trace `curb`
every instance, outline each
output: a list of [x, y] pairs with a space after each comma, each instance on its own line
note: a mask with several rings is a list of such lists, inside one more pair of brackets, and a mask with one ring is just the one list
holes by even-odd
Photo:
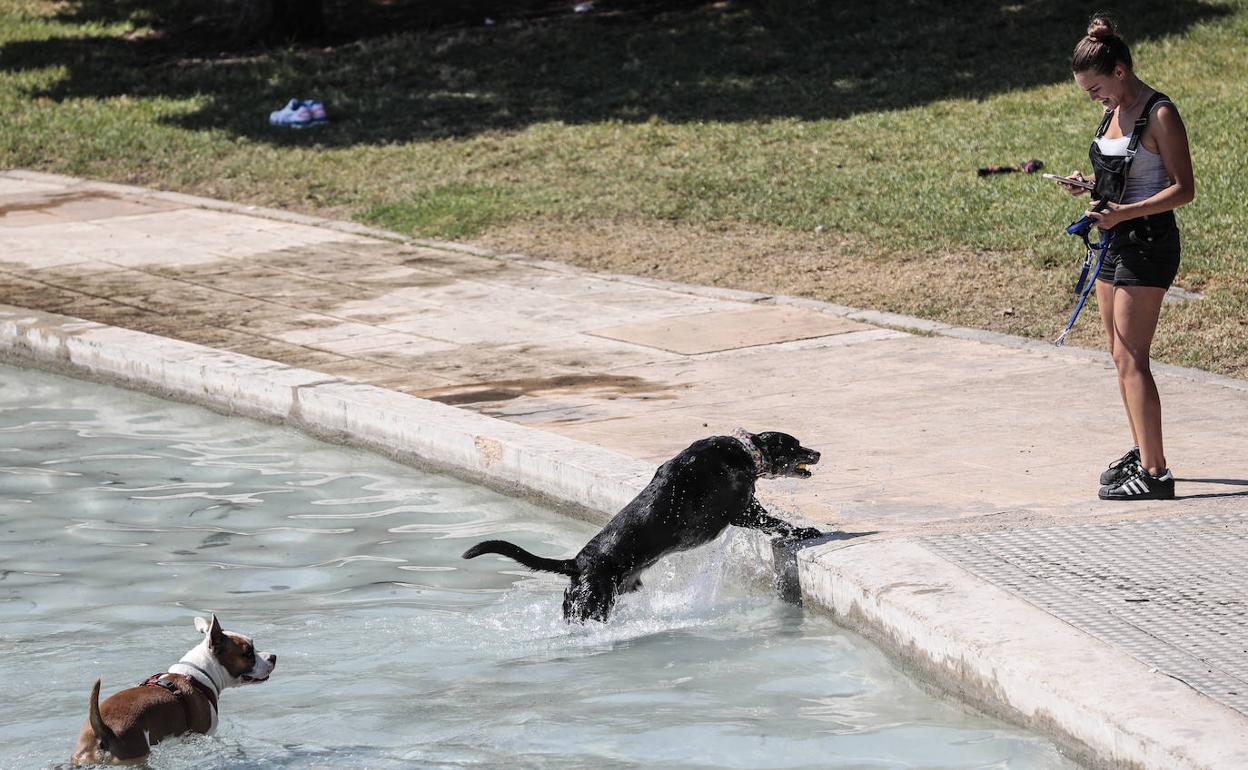
[[[400, 233], [344, 221], [136, 186], [94, 181], [63, 175], [19, 169], [0, 171], [0, 177], [86, 188], [119, 194], [141, 196], [178, 204], [328, 229], [345, 233], [522, 264], [571, 275], [592, 275], [597, 278], [701, 297], [805, 308], [871, 324], [914, 332], [930, 334], [1025, 350], [1048, 355], [1062, 355], [1113, 366], [1108, 352], [1074, 347], [1056, 347], [1051, 342], [949, 324], [891, 312], [863, 309], [801, 297], [696, 285], [623, 274], [597, 273], [554, 261], [537, 259], [514, 253], [500, 253], [462, 243], [415, 238]], [[1179, 365], [1153, 363], [1153, 371], [1163, 374], [1248, 393], [1248, 381]]]
[[[1225, 770], [1248, 767], [1248, 720], [1114, 649], [937, 556], [912, 539], [817, 541], [794, 552], [756, 532], [746, 540], [761, 563], [798, 579], [784, 587], [880, 645], [926, 681], [996, 715], [1053, 737], [1087, 767], [1139, 770]], [[373, 450], [404, 462], [427, 466], [500, 489], [535, 495], [565, 512], [600, 522], [631, 499], [649, 481], [653, 466], [608, 450], [412, 396], [251, 357], [59, 315], [0, 305], [0, 361], [36, 366], [76, 376], [134, 388], [236, 414], [289, 425], [319, 437]]]
[[562, 437], [397, 392], [273, 362], [131, 330], [0, 304], [0, 361], [43, 368], [77, 377], [133, 388], [229, 414], [285, 424], [329, 441], [368, 449], [400, 461], [450, 473], [510, 493], [534, 496], [580, 518], [605, 521], [600, 512], [618, 510], [648, 483], [654, 469], [638, 460]]

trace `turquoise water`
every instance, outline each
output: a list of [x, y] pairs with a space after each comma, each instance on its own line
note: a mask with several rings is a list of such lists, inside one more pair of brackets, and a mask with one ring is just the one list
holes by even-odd
[[46, 768], [65, 762], [85, 714], [89, 685], [100, 676], [106, 695], [165, 669], [198, 641], [191, 619], [209, 611], [280, 657], [270, 682], [225, 692], [218, 733], [159, 745], [154, 768], [829, 768], [863, 770], [1076, 770], [1044, 740], [931, 696], [899, 672], [873, 647], [827, 620], [762, 595], [731, 538], [659, 566], [607, 626], [569, 627], [559, 618], [563, 578], [532, 574], [501, 558], [458, 559], [464, 548], [485, 537], [505, 537], [545, 555], [571, 555], [595, 529], [532, 504], [279, 429], [123, 391], [0, 366], [0, 768]]

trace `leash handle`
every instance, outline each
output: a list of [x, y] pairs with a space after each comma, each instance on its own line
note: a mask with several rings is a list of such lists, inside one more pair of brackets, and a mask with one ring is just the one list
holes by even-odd
[[1066, 234], [1081, 236], [1087, 241], [1087, 236], [1095, 222], [1089, 215], [1085, 215], [1078, 220], [1069, 225], [1065, 230]]
[[[1088, 234], [1096, 222], [1090, 215], [1085, 215], [1068, 226], [1065, 231], [1068, 235], [1076, 235], [1082, 237], [1085, 243], [1089, 248], [1093, 248], [1088, 238]], [[1092, 207], [1091, 211], [1098, 213], [1107, 210], [1107, 201], [1101, 200]]]

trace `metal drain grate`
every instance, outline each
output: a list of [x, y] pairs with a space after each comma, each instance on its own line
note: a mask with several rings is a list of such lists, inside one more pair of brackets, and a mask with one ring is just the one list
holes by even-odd
[[1207, 696], [1248, 715], [1248, 513], [1215, 514], [1107, 524], [929, 537], [920, 542], [935, 552], [1093, 636], [1122, 649], [1136, 659], [1182, 681]]

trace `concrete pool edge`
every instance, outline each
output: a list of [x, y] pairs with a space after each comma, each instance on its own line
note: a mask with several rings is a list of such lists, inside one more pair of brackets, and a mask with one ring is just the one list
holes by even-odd
[[[934, 684], [992, 713], [1054, 737], [1089, 767], [1160, 768], [1224, 768], [1248, 766], [1248, 721], [1175, 681], [1153, 673], [1142, 664], [939, 557], [910, 539], [843, 542], [804, 549], [795, 556], [804, 600], [832, 612], [842, 623], [868, 636]], [[207, 347], [52, 314], [0, 305], [0, 359], [134, 388], [228, 412], [284, 424], [326, 438], [489, 483], [496, 488], [522, 490], [602, 517], [623, 505], [650, 478], [653, 466], [594, 446], [404, 394]], [[761, 536], [754, 541], [761, 560], [771, 562], [770, 548]]]
[[602, 520], [597, 512], [624, 505], [648, 481], [653, 469], [637, 460], [536, 429], [524, 427], [443, 404], [313, 371], [195, 344], [64, 316], [0, 304], [0, 362], [16, 363], [137, 390], [231, 414], [282, 424], [332, 442], [367, 449], [397, 460], [462, 477], [509, 493], [537, 497], [577, 517]]

